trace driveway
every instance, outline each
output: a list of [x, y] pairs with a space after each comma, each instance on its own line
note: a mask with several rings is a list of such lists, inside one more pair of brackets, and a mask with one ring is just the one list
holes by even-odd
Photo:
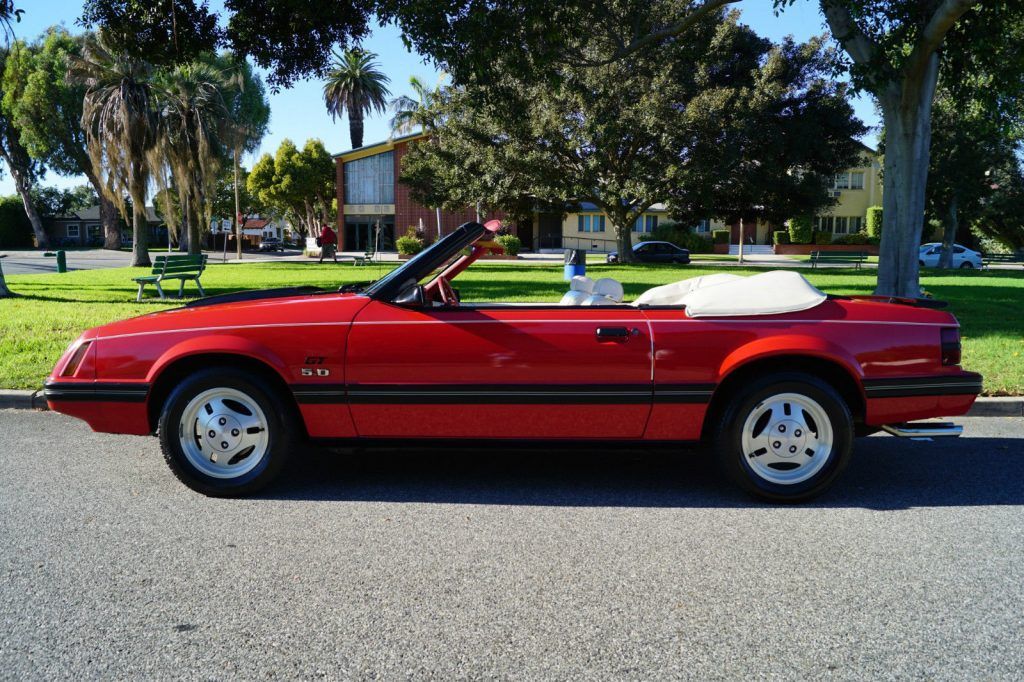
[[696, 451], [502, 449], [330, 451], [307, 447], [285, 479], [259, 499], [215, 500], [190, 492], [168, 473], [154, 439], [96, 435], [80, 422], [52, 413], [0, 411], [0, 667], [9, 678], [413, 678], [644, 679], [837, 678], [1021, 679], [1024, 651], [1024, 418], [965, 419], [965, 439], [921, 444], [878, 435], [858, 442], [852, 465], [832, 493], [815, 504], [793, 507], [765, 506], [733, 492]]

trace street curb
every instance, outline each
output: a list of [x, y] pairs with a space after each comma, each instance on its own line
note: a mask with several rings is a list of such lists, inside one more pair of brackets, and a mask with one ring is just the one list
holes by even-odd
[[45, 399], [42, 395], [41, 390], [33, 391], [0, 389], [0, 409], [27, 409], [46, 410], [48, 409]]
[[[1019, 417], [1024, 416], [1024, 397], [979, 397], [965, 416], [974, 417]], [[41, 390], [33, 391], [0, 389], [0, 409], [24, 409], [47, 410], [47, 405]]]

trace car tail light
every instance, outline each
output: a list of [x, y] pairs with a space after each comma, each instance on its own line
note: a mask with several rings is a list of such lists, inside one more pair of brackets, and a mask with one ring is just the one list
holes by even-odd
[[74, 352], [62, 371], [61, 376], [67, 377], [72, 376], [76, 373], [82, 361], [85, 357], [91, 345], [92, 341], [86, 341], [81, 344]]
[[961, 361], [961, 342], [959, 328], [942, 328], [940, 333], [942, 365], [946, 366], [951, 365], [959, 365]]

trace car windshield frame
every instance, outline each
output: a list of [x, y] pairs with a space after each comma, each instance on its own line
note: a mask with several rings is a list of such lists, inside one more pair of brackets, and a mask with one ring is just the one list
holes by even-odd
[[475, 242], [488, 231], [481, 223], [469, 222], [464, 224], [372, 284], [362, 292], [366, 295], [377, 300], [393, 301], [409, 284], [417, 284], [428, 275], [447, 263], [463, 249]]

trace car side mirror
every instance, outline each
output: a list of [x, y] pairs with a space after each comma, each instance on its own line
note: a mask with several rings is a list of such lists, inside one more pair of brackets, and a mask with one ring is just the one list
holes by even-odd
[[413, 284], [400, 292], [393, 302], [398, 305], [414, 307], [424, 307], [426, 303], [426, 299], [423, 287], [417, 284]]

